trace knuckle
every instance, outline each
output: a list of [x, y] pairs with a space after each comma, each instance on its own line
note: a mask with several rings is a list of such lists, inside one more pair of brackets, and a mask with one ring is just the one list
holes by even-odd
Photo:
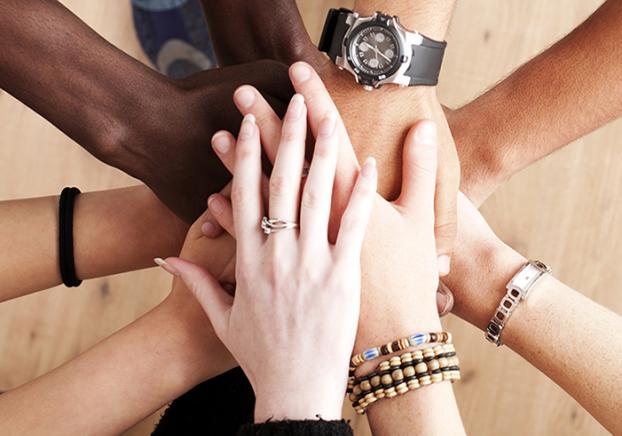
[[302, 199], [302, 207], [306, 209], [313, 210], [317, 209], [321, 205], [322, 201], [322, 197], [317, 190], [310, 187], [307, 187], [304, 191]]
[[242, 187], [234, 185], [231, 191], [231, 198], [232, 202], [238, 205], [243, 204], [247, 201], [248, 195], [248, 194], [247, 190]]
[[269, 185], [270, 191], [270, 195], [276, 197], [281, 197], [286, 195], [290, 192], [292, 188], [289, 182], [286, 177], [281, 176], [277, 175], [273, 175], [270, 179]]
[[349, 232], [356, 232], [360, 230], [364, 225], [365, 220], [358, 214], [353, 213], [349, 213], [344, 215], [341, 222], [341, 230]]

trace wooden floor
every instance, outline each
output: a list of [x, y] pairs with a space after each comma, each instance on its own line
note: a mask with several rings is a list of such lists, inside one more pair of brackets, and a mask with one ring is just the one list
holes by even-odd
[[[495, 231], [525, 255], [542, 258], [554, 266], [557, 277], [603, 304], [621, 313], [622, 251], [622, 203], [622, 122], [616, 122], [573, 144], [513, 178], [486, 203], [483, 209]], [[14, 387], [50, 370], [128, 323], [160, 301], [168, 290], [169, 278], [155, 269], [90, 281], [77, 290], [58, 288], [0, 305], [0, 391]], [[484, 341], [480, 332], [454, 317], [446, 322], [457, 335], [464, 371], [464, 380], [455, 387], [468, 432], [477, 435], [598, 435], [607, 433], [563, 391], [507, 349], [496, 350]], [[440, 89], [443, 102], [451, 107], [468, 101], [573, 28], [602, 2], [598, 0], [521, 1], [460, 0], [450, 32], [449, 46]], [[69, 183], [85, 190], [103, 189], [136, 183], [132, 179], [95, 161], [51, 125], [5, 93], [0, 93], [0, 200], [54, 194]], [[128, 0], [99, 2], [68, 0], [63, 2], [111, 42], [144, 61], [133, 30]], [[327, 6], [336, 4], [327, 0], [298, 0], [310, 31], [317, 40]], [[156, 416], [129, 431], [127, 435], [148, 435]], [[364, 420], [354, 422], [358, 434], [368, 434]], [[535, 200], [540, 207], [528, 209], [522, 206]]]

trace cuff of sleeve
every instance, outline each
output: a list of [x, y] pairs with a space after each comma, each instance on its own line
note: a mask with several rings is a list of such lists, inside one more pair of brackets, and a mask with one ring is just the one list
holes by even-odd
[[348, 423], [344, 420], [336, 421], [325, 421], [321, 420], [285, 421], [268, 422], [260, 424], [247, 424], [240, 429], [237, 434], [239, 436], [339, 436], [353, 436], [352, 430]]

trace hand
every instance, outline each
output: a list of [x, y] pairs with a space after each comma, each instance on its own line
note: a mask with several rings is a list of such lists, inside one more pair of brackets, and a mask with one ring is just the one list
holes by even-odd
[[[216, 0], [204, 1], [207, 18], [212, 29], [218, 29], [214, 42], [220, 60], [228, 64], [249, 61], [259, 58], [272, 58], [289, 64], [302, 60], [312, 65], [318, 72], [328, 89], [342, 117], [358, 157], [373, 155], [378, 159], [379, 175], [379, 192], [388, 199], [395, 199], [399, 191], [401, 170], [401, 147], [411, 126], [422, 118], [436, 121], [439, 133], [439, 162], [435, 209], [436, 240], [441, 274], [445, 275], [450, 270], [450, 261], [456, 233], [456, 198], [460, 183], [460, 165], [451, 133], [433, 87], [413, 87], [404, 89], [389, 85], [372, 92], [365, 92], [349, 73], [339, 70], [324, 54], [319, 52], [309, 37], [295, 2], [291, 0], [277, 0], [278, 6], [266, 10], [262, 2], [244, 2], [242, 12], [234, 14], [230, 13], [235, 3], [220, 4]], [[370, 126], [375, 126], [374, 133], [370, 134]], [[241, 33], [229, 30], [242, 29]], [[449, 17], [442, 17], [445, 22]]]
[[291, 229], [264, 236], [258, 225], [263, 215], [260, 133], [251, 114], [245, 117], [238, 139], [232, 193], [232, 208], [236, 233], [238, 237], [235, 298], [230, 297], [209, 273], [196, 265], [179, 259], [167, 259], [167, 263], [177, 271], [205, 309], [218, 335], [227, 346], [247, 375], [257, 395], [255, 421], [262, 422], [269, 419], [312, 419], [319, 415], [325, 419], [340, 419], [349, 360], [355, 336], [359, 310], [360, 286], [360, 252], [373, 200], [377, 180], [374, 160], [368, 161], [358, 177], [345, 211], [335, 245], [330, 243], [327, 236], [332, 192], [339, 146], [336, 112], [326, 114], [318, 129], [314, 155], [303, 192], [300, 187], [304, 158], [306, 130], [306, 108], [302, 96], [296, 95], [292, 100], [284, 121], [280, 144], [270, 180], [268, 216], [295, 222], [300, 214], [300, 232]]
[[168, 207], [187, 222], [192, 222], [203, 212], [208, 195], [221, 189], [228, 180], [227, 173], [206, 145], [217, 128], [233, 128], [238, 125], [240, 117], [231, 101], [231, 94], [242, 83], [253, 83], [269, 96], [272, 103], [279, 107], [278, 99], [288, 100], [292, 93], [287, 80], [286, 66], [273, 61], [260, 61], [252, 64], [202, 72], [182, 81], [172, 83], [167, 92], [155, 98], [155, 106], [136, 114], [128, 114], [131, 122], [115, 141], [121, 144], [111, 155], [103, 156], [103, 160], [144, 181]]
[[[280, 141], [281, 121], [258, 91], [250, 86], [244, 86], [235, 91], [234, 100], [242, 114], [253, 114], [256, 118], [267, 157], [273, 162]], [[309, 122], [312, 132], [317, 133], [322, 115], [331, 111], [336, 112], [336, 108], [318, 75], [307, 64], [297, 63], [290, 68], [290, 74], [295, 90], [305, 97], [309, 107]], [[352, 174], [356, 174], [357, 163], [343, 123], [338, 118], [337, 127], [340, 137], [340, 144], [338, 168], [335, 183], [332, 214], [332, 223], [339, 223], [340, 215], [340, 206], [351, 187]], [[218, 220], [209, 223], [209, 236], [214, 237], [214, 224], [221, 224], [229, 233], [234, 234], [232, 214], [227, 207], [227, 195], [216, 194], [209, 198], [209, 208]], [[229, 132], [218, 132], [213, 139], [214, 150], [224, 164], [233, 172], [235, 159], [233, 152], [234, 137]], [[454, 299], [449, 292], [440, 288], [437, 297], [438, 311], [442, 314], [449, 313]], [[404, 271], [405, 277], [412, 277], [411, 271]], [[394, 243], [390, 238], [386, 238], [385, 245]], [[401, 240], [401, 236], [397, 235], [395, 240]], [[388, 271], [392, 271], [390, 264]]]

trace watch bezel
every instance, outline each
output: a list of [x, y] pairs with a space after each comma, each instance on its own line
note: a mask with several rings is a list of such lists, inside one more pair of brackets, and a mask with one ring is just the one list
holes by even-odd
[[[378, 14], [374, 19], [360, 24], [350, 30], [347, 37], [344, 41], [346, 59], [350, 67], [356, 75], [360, 84], [365, 85], [370, 85], [374, 86], [382, 82], [396, 74], [404, 64], [403, 58], [405, 50], [403, 43], [403, 39], [397, 29], [393, 25], [389, 24], [393, 19], [393, 17], [386, 17]], [[391, 34], [399, 47], [399, 52], [396, 56], [396, 61], [394, 66], [386, 72], [379, 75], [371, 75], [361, 70], [355, 63], [353, 59], [353, 45], [357, 36], [366, 29], [372, 27], [381, 27]]]

